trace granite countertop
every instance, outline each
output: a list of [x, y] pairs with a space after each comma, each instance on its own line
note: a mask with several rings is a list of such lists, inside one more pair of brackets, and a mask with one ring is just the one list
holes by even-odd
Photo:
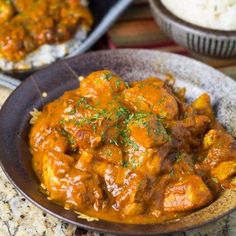
[[[105, 235], [94, 232], [90, 232], [64, 222], [44, 212], [32, 204], [17, 192], [13, 186], [6, 177], [1, 168], [0, 169], [0, 236], [43, 236], [41, 235], [50, 236], [77, 236], [81, 235], [92, 236], [100, 236]], [[236, 212], [233, 213], [223, 218], [218, 221], [203, 227], [191, 231], [173, 234], [176, 236], [185, 236], [183, 235], [192, 236], [210, 235], [219, 236], [236, 236]], [[11, 90], [0, 87], [0, 107], [11, 92]]]

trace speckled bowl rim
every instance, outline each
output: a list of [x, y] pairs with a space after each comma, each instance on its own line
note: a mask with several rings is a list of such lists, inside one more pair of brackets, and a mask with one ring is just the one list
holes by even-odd
[[236, 37], [236, 30], [228, 30], [230, 31], [224, 30], [220, 30], [212, 29], [195, 25], [184, 20], [178, 17], [168, 10], [161, 1], [162, 0], [149, 0], [150, 5], [155, 9], [155, 8], [159, 8], [158, 9], [167, 20], [173, 22], [171, 23], [185, 28], [185, 30], [196, 32], [208, 35], [221, 36], [226, 38], [231, 37]]
[[[32, 203], [41, 209], [55, 217], [75, 225], [91, 230], [107, 233], [122, 235], [164, 235], [172, 233], [194, 229], [205, 225], [215, 221], [219, 219], [228, 214], [236, 209], [236, 205], [235, 204], [231, 207], [208, 220], [201, 223], [193, 223], [190, 225], [181, 226], [179, 229], [164, 230], [163, 227], [167, 227], [168, 229], [168, 224], [178, 225], [179, 220], [170, 221], [164, 224], [151, 224], [141, 225], [133, 224], [133, 225], [110, 222], [101, 220], [97, 223], [93, 224], [90, 222], [82, 221], [78, 218], [77, 221], [64, 217], [53, 210], [47, 208], [35, 200], [27, 193], [17, 185], [14, 180], [9, 174], [5, 168], [1, 159], [0, 161], [0, 165], [8, 178], [15, 188]], [[92, 52], [69, 59], [57, 63], [58, 68], [63, 64], [68, 66], [67, 62], [75, 61], [79, 60], [82, 61], [86, 58], [88, 59], [95, 58], [96, 60], [102, 56], [109, 54], [111, 54], [114, 60], [114, 55], [119, 57], [132, 55], [131, 57], [135, 55], [135, 59], [139, 56], [146, 54], [149, 56], [156, 54], [157, 58], [162, 55], [167, 59], [178, 59], [179, 63], [182, 63], [187, 60], [191, 64], [206, 70], [213, 72], [218, 75], [224, 84], [224, 82], [230, 86], [234, 86], [232, 87], [235, 88], [236, 84], [231, 78], [219, 72], [213, 68], [195, 60], [183, 56], [170, 53], [162, 52], [155, 50], [147, 50], [124, 49], [120, 50], [104, 50], [96, 52]], [[4, 112], [12, 98], [23, 89], [26, 84], [32, 83], [32, 76], [26, 80], [22, 83], [18, 87], [9, 97], [3, 106], [3, 108], [0, 113], [0, 117], [3, 118]], [[156, 226], [160, 227], [160, 231], [153, 231], [149, 232], [148, 229]], [[232, 196], [228, 196], [233, 191], [227, 190], [225, 192], [229, 199], [232, 199]], [[123, 228], [127, 226], [129, 226], [130, 232], [123, 232]], [[104, 221], [106, 226], [110, 225], [115, 226], [115, 229], [111, 229], [111, 227], [104, 227]], [[55, 65], [51, 65], [50, 69], [57, 67]], [[202, 208], [206, 210], [212, 209], [208, 207]], [[41, 74], [41, 72], [37, 72], [35, 75]], [[233, 192], [233, 196], [235, 196], [236, 198], [236, 193]], [[49, 70], [48, 68], [43, 71]], [[147, 62], [145, 61], [145, 67]], [[218, 203], [218, 200], [214, 201]], [[102, 225], [99, 225], [101, 221]], [[85, 65], [89, 66], [88, 64]], [[46, 195], [45, 198], [46, 201]]]

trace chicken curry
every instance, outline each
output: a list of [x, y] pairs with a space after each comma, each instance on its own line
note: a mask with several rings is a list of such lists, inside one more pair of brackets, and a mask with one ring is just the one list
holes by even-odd
[[7, 0], [0, 0], [0, 22], [1, 26], [0, 31], [0, 57], [14, 62], [21, 61], [26, 55], [35, 50], [44, 44], [54, 44], [66, 41], [72, 38], [78, 28], [78, 26], [88, 28], [92, 25], [92, 17], [88, 9], [81, 4], [79, 0], [13, 0], [15, 1]]
[[86, 215], [110, 221], [142, 224], [162, 222], [188, 214], [210, 204], [218, 196], [222, 189], [235, 187], [231, 181], [236, 172], [236, 148], [234, 140], [215, 119], [210, 102], [210, 98], [207, 94], [203, 94], [190, 104], [186, 102], [184, 89], [175, 90], [171, 76], [165, 81], [152, 77], [128, 84], [108, 69], [92, 73], [82, 80], [78, 89], [66, 92], [63, 96], [45, 106], [30, 130], [30, 145], [33, 156], [33, 167], [38, 177], [50, 199], [68, 209], [81, 212]]

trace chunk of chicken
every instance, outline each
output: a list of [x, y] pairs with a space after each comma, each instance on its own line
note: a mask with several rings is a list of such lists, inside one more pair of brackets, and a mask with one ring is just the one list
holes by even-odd
[[124, 99], [126, 103], [132, 107], [135, 111], [142, 112], [152, 112], [157, 115], [168, 120], [174, 119], [178, 114], [178, 106], [177, 102], [173, 96], [163, 87], [164, 82], [158, 79], [157, 78], [155, 83], [153, 78], [137, 83], [133, 87], [124, 91]]
[[112, 163], [116, 165], [121, 166], [123, 162], [123, 157], [122, 152], [120, 148], [112, 144], [108, 144], [103, 146], [102, 146], [99, 151], [98, 154], [99, 157], [107, 161], [108, 162]]
[[59, 197], [60, 195], [58, 190], [60, 189], [61, 179], [68, 173], [71, 168], [72, 163], [74, 162], [73, 158], [69, 156], [59, 152], [47, 152], [49, 153], [44, 153], [43, 158], [43, 169], [42, 173], [43, 183], [46, 187], [52, 199], [57, 199], [58, 195]]
[[144, 210], [143, 199], [143, 195], [145, 191], [145, 189], [147, 185], [147, 180], [141, 175], [136, 174], [134, 173], [130, 173], [126, 178], [122, 187], [119, 194], [117, 194], [115, 204], [112, 206], [116, 209], [122, 211], [125, 215], [129, 215], [140, 214]]
[[223, 181], [231, 177], [236, 174], [236, 161], [224, 161], [226, 162], [221, 162], [221, 163], [211, 170], [211, 176], [215, 178], [219, 181]]
[[63, 153], [57, 152], [47, 152], [49, 153], [45, 153], [43, 157], [43, 173], [44, 181], [45, 185], [51, 186], [49, 185], [52, 184], [53, 180], [54, 177], [59, 178], [60, 178], [64, 177], [66, 173], [70, 170], [72, 163], [73, 165], [74, 160], [72, 157], [67, 155]]
[[92, 175], [87, 172], [81, 171], [73, 167], [74, 159], [71, 157], [62, 153], [53, 152], [49, 152], [43, 156], [43, 182], [47, 189], [50, 199], [57, 201], [64, 201], [66, 207], [71, 208], [84, 209], [88, 206], [96, 204], [97, 206], [101, 205], [101, 201], [100, 201], [103, 197], [103, 192], [99, 185], [100, 185], [100, 181], [99, 177], [95, 174]]
[[[151, 177], [155, 176], [160, 173], [162, 165], [162, 162], [164, 158], [158, 151], [158, 150], [154, 148], [150, 148], [148, 149], [140, 150], [135, 154], [130, 155], [128, 154], [124, 163], [124, 167], [136, 172], [137, 173], [139, 173], [144, 176]], [[131, 152], [132, 154], [132, 149]]]
[[212, 194], [211, 192], [199, 176], [194, 175], [191, 175], [184, 177], [179, 181], [168, 185], [165, 191], [164, 204], [164, 210], [170, 212], [178, 212], [191, 210], [199, 208], [204, 206], [209, 203], [212, 199]]
[[31, 146], [34, 147], [34, 151], [37, 151], [44, 152], [44, 151], [49, 149], [60, 152], [64, 152], [67, 150], [68, 146], [68, 142], [66, 138], [55, 129], [46, 129], [46, 128], [43, 124], [42, 127], [40, 122], [39, 124], [33, 125], [35, 126], [31, 129], [30, 142]]
[[130, 136], [137, 142], [141, 145], [146, 148], [148, 148], [161, 145], [167, 142], [170, 138], [161, 122], [159, 122], [155, 116], [137, 116], [140, 114], [136, 114], [136, 116], [130, 121], [128, 125], [130, 132]]
[[79, 129], [76, 134], [75, 139], [76, 143], [78, 144], [79, 148], [83, 149], [94, 148], [98, 146], [101, 142], [102, 139], [100, 135], [98, 135], [91, 130]]
[[121, 78], [112, 72], [108, 70], [100, 70], [102, 71], [97, 71], [92, 73], [81, 82], [80, 87], [81, 94], [86, 97], [95, 98], [100, 97], [101, 100], [103, 96], [104, 98], [106, 98], [112, 94], [122, 91], [125, 89], [125, 84]]
[[160, 173], [163, 159], [159, 153], [154, 149], [149, 149], [143, 154], [140, 155], [143, 156], [142, 165], [140, 165], [137, 169], [137, 171], [141, 172], [143, 175], [150, 176], [154, 176]]

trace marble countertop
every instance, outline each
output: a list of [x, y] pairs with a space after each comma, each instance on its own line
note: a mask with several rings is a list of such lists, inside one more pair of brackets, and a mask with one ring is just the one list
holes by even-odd
[[[32, 204], [17, 192], [13, 186], [6, 177], [1, 168], [0, 169], [0, 236], [55, 236], [78, 236], [82, 235], [91, 236], [103, 236], [105, 235], [94, 232], [90, 232], [64, 222], [44, 212]], [[203, 227], [191, 231], [173, 234], [175, 236], [201, 236], [205, 235], [224, 236], [236, 236], [236, 212], [233, 213], [223, 218], [218, 221]], [[11, 90], [0, 87], [0, 107], [11, 92]]]

